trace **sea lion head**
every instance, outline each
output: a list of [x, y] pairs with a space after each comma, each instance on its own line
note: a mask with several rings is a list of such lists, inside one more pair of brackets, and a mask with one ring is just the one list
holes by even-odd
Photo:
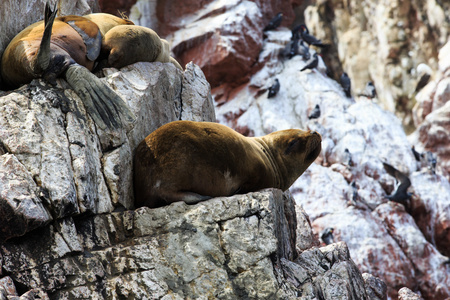
[[295, 129], [288, 129], [275, 132], [262, 137], [269, 147], [281, 180], [281, 184], [280, 188], [283, 190], [287, 190], [295, 181], [311, 164], [321, 152], [321, 137], [319, 133], [310, 130], [306, 131]]

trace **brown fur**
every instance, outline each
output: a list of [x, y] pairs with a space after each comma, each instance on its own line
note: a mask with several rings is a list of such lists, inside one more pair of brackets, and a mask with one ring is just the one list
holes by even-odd
[[321, 136], [315, 132], [292, 129], [275, 132], [262, 137], [246, 137], [223, 125], [209, 122], [176, 121], [165, 125], [156, 130], [148, 136], [137, 147], [134, 160], [134, 174], [135, 206], [157, 207], [177, 201], [184, 201], [188, 203], [193, 203], [217, 196], [228, 196], [238, 193], [246, 193], [272, 187], [287, 190], [315, 159], [321, 151]]
[[[29, 83], [32, 79], [41, 77], [46, 75], [36, 71], [35, 64], [36, 58], [41, 42], [45, 26], [43, 20], [27, 27], [17, 35], [9, 44], [2, 55], [1, 74], [2, 78], [7, 85], [12, 88], [16, 88], [23, 84]], [[60, 76], [67, 68], [69, 64], [77, 63], [85, 67], [91, 71], [95, 63], [87, 58], [87, 48], [81, 36], [68, 24], [64, 20], [65, 17], [55, 19], [52, 30], [51, 42], [50, 46], [53, 57], [47, 72], [53, 74], [46, 74], [53, 78]], [[88, 20], [83, 20], [82, 17], [78, 17], [77, 23], [83, 27], [91, 28], [89, 33], [95, 36], [98, 32], [98, 27], [93, 23]]]
[[102, 34], [102, 36], [105, 36], [107, 32], [111, 29], [116, 26], [125, 25], [133, 25], [135, 24], [131, 21], [127, 19], [117, 17], [113, 15], [105, 13], [92, 13], [94, 14], [90, 14], [83, 16], [83, 17], [88, 19], [97, 24]]
[[170, 57], [170, 48], [168, 42], [160, 38], [156, 32], [149, 28], [135, 25], [124, 25], [122, 26], [117, 26], [111, 29], [105, 34], [104, 39], [105, 47], [110, 51], [108, 59], [109, 66], [120, 68], [138, 62], [171, 62], [182, 71], [182, 67], [174, 59]]

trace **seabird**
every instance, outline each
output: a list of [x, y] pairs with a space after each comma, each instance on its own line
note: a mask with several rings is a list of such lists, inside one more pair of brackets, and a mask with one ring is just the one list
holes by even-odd
[[281, 25], [283, 15], [280, 11], [275, 17], [271, 19], [269, 23], [265, 27], [263, 30], [264, 31], [274, 30], [275, 29]]
[[325, 229], [324, 229], [321, 234], [321, 238], [323, 242], [327, 245], [334, 243], [334, 239], [333, 235], [334, 229], [335, 228], [329, 227]]
[[388, 164], [383, 162], [384, 168], [388, 174], [396, 178], [398, 184], [396, 190], [390, 195], [386, 196], [386, 198], [392, 201], [402, 204], [407, 208], [407, 200], [411, 199], [412, 194], [407, 192], [407, 189], [411, 186], [411, 182], [408, 176], [398, 170], [392, 166]]
[[308, 117], [310, 119], [315, 119], [319, 118], [321, 114], [320, 107], [317, 103], [314, 109], [313, 109], [311, 113]]
[[346, 72], [343, 72], [340, 78], [340, 83], [343, 88], [344, 91], [346, 95], [346, 97], [350, 98], [351, 96], [351, 81]]
[[318, 54], [316, 53], [314, 53], [313, 57], [309, 59], [306, 63], [306, 65], [299, 71], [303, 71], [307, 69], [311, 69], [311, 70], [317, 67], [319, 59], [318, 58]]
[[374, 85], [371, 81], [366, 84], [366, 86], [364, 92], [360, 94], [358, 94], [358, 96], [362, 96], [366, 97], [370, 99], [372, 99], [376, 97], [376, 90]]
[[280, 88], [280, 84], [278, 79], [275, 79], [275, 81], [271, 87], [269, 88], [268, 97], [269, 98], [271, 98], [275, 96], [278, 92]]

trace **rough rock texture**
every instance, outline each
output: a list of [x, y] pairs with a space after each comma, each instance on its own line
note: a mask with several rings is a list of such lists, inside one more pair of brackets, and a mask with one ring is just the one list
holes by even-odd
[[[367, 290], [373, 290], [385, 300], [385, 289], [379, 279], [369, 276], [363, 277], [351, 259], [345, 243], [339, 243], [320, 248], [311, 248], [304, 251], [293, 261], [294, 249], [290, 248], [290, 241], [295, 241], [296, 228], [291, 226], [294, 203], [288, 192], [284, 194], [279, 190], [267, 190], [262, 192], [214, 199], [190, 206], [180, 202], [158, 209], [141, 208], [135, 211], [116, 212], [84, 217], [68, 217], [27, 234], [26, 239], [5, 242], [0, 247], [3, 258], [2, 269], [9, 274], [0, 280], [0, 292], [5, 291], [8, 296], [18, 295], [14, 284], [34, 290], [28, 292], [60, 299], [109, 299], [132, 298], [145, 299], [285, 299], [289, 298], [304, 299], [378, 299], [368, 297]], [[44, 252], [36, 249], [49, 249]]]
[[[193, 5], [172, 12], [173, 20], [163, 19], [161, 8], [166, 1], [158, 1], [155, 5], [159, 22], [153, 21], [173, 43], [173, 50], [180, 60], [188, 59], [199, 63], [212, 84], [218, 120], [244, 134], [256, 136], [287, 128], [308, 128], [319, 131], [323, 138], [323, 152], [314, 165], [310, 167], [291, 189], [295, 198], [309, 215], [315, 234], [327, 227], [335, 227], [335, 240], [346, 242], [359, 269], [382, 278], [387, 284], [388, 295], [395, 299], [403, 285], [420, 292], [425, 299], [439, 299], [450, 297], [450, 275], [444, 262], [448, 256], [450, 227], [450, 192], [448, 164], [449, 138], [448, 90], [449, 46], [447, 42], [450, 30], [448, 3], [440, 1], [392, 1], [388, 2], [354, 1], [315, 1], [282, 5], [283, 9], [295, 11], [296, 19], [287, 18], [280, 28], [262, 35], [263, 24], [278, 10], [266, 11], [260, 3], [208, 1], [200, 8]], [[306, 64], [299, 56], [283, 61], [279, 55], [290, 40], [291, 32], [282, 26], [291, 26], [305, 21], [312, 33], [331, 45], [323, 51], [317, 70], [298, 72]], [[411, 176], [412, 186], [409, 191], [415, 194], [407, 207], [387, 200], [385, 196], [393, 192], [396, 182], [383, 168], [384, 161]], [[412, 144], [421, 152], [431, 151], [438, 157], [435, 175], [426, 162], [416, 162], [411, 151]], [[346, 98], [339, 84], [326, 76], [339, 77], [344, 69], [352, 80], [352, 98]], [[417, 93], [415, 89], [422, 74], [419, 67], [422, 62], [430, 67], [431, 82]], [[372, 101], [358, 95], [369, 80], [374, 82], [379, 96]], [[281, 89], [275, 98], [267, 99], [267, 88], [272, 85], [274, 78], [280, 79]], [[309, 121], [308, 116], [317, 103], [321, 107], [321, 117]], [[403, 128], [410, 132], [415, 126], [419, 129], [408, 139]], [[411, 114], [416, 98], [416, 110]], [[224, 60], [234, 56], [240, 59]]]
[[416, 146], [417, 150], [422, 152], [431, 151], [437, 156], [438, 168], [446, 175], [448, 180], [450, 180], [450, 147], [448, 147], [450, 140], [450, 108], [449, 104], [450, 96], [450, 40], [445, 46], [440, 49], [438, 59], [439, 71], [434, 80], [430, 81], [416, 96], [417, 102], [413, 110], [415, 123], [417, 130], [411, 135], [410, 140]]
[[[29, 0], [25, 1], [7, 0], [3, 0], [0, 9], [0, 19], [2, 23], [0, 29], [1, 34], [0, 37], [0, 57], [3, 52], [9, 43], [14, 37], [18, 33], [30, 24], [44, 19], [44, 7], [48, 0]], [[82, 15], [99, 11], [97, 0], [77, 0], [73, 1], [59, 1], [60, 3], [58, 7], [60, 15], [67, 15], [71, 14]], [[49, 2], [52, 7], [58, 0], [50, 0]]]
[[424, 299], [421, 297], [417, 294], [413, 292], [409, 289], [405, 287], [399, 290], [399, 295], [398, 300], [419, 300]]
[[377, 90], [378, 97], [385, 108], [393, 112], [395, 111], [409, 131], [414, 128], [410, 112], [415, 102], [411, 99], [420, 75], [417, 68], [421, 62], [429, 65], [433, 71], [437, 70], [437, 52], [447, 41], [450, 34], [450, 6], [448, 2], [442, 1], [411, 1], [397, 0], [384, 2], [370, 1], [315, 1], [304, 11], [305, 21], [314, 35], [331, 43], [334, 51], [327, 61], [329, 66], [338, 79], [343, 69], [347, 72], [352, 80], [352, 85], [355, 92], [363, 91], [366, 82], [373, 81]]
[[[334, 227], [335, 241], [346, 241], [355, 262], [362, 272], [371, 273], [386, 282], [389, 295], [395, 299], [398, 290], [404, 286], [421, 293], [427, 299], [441, 299], [450, 296], [450, 274], [443, 263], [446, 259], [450, 213], [450, 184], [438, 167], [435, 175], [414, 160], [410, 144], [399, 120], [395, 115], [382, 109], [379, 104], [364, 97], [346, 98], [339, 84], [326, 76], [320, 63], [318, 70], [298, 72], [306, 64], [298, 55], [289, 60], [282, 61], [275, 55], [290, 38], [290, 32], [281, 29], [268, 35], [259, 59], [266, 61], [265, 66], [251, 78], [248, 84], [235, 90], [231, 100], [217, 107], [217, 116], [219, 121], [230, 126], [243, 133], [256, 136], [287, 128], [307, 128], [318, 131], [323, 136], [322, 153], [291, 188], [294, 198], [308, 213], [314, 230], [317, 234], [327, 227]], [[387, 162], [410, 176], [412, 183], [411, 192], [416, 193], [407, 209], [401, 204], [388, 201], [385, 197], [395, 189], [395, 180], [384, 170], [382, 162]], [[279, 93], [273, 98], [268, 99], [266, 90], [274, 78], [279, 78], [281, 86]], [[316, 104], [320, 105], [321, 115], [318, 119], [307, 119]]]
[[101, 12], [106, 13], [112, 14], [117, 16], [121, 16], [121, 14], [125, 14], [127, 16], [129, 15], [131, 7], [138, 1], [134, 0], [98, 0], [98, 4]]
[[[136, 145], [155, 129], [168, 122], [180, 119], [215, 120], [209, 86], [198, 66], [189, 63], [184, 74], [171, 65], [160, 63], [138, 63], [124, 68], [119, 71], [115, 69], [105, 69], [106, 79], [128, 104], [138, 120], [135, 124], [129, 124], [129, 128], [106, 132], [97, 129], [85, 112], [82, 102], [71, 89], [52, 88], [37, 80], [0, 98], [0, 142], [1, 146], [0, 167], [0, 210], [1, 220], [0, 241], [21, 235], [52, 220], [57, 220], [80, 214], [98, 214], [110, 212], [119, 207], [133, 208], [132, 179], [132, 158]], [[61, 80], [62, 86], [67, 84]]]
[[262, 29], [276, 14], [280, 9], [284, 14], [282, 26], [286, 26], [293, 22], [294, 16], [292, 8], [292, 1], [288, 0], [276, 1], [242, 1], [238, 0], [228, 1], [182, 1], [157, 1], [139, 0], [131, 10], [130, 19], [141, 25], [154, 28], [171, 43], [174, 55], [182, 65], [192, 61], [199, 65], [213, 88], [222, 84], [244, 82], [253, 71], [257, 62], [263, 39]]
[[408, 133], [415, 129], [411, 113], [414, 103], [415, 89], [421, 77], [420, 64], [425, 64], [432, 68], [430, 76], [436, 76], [438, 51], [447, 41], [450, 33], [450, 5], [444, 1], [431, 1], [399, 0], [383, 2], [363, 1], [336, 1], [332, 0], [320, 1], [223, 1], [217, 0], [176, 2], [140, 0], [131, 10], [131, 20], [155, 29], [172, 43], [172, 50], [179, 61], [186, 63], [192, 60], [201, 67], [213, 88], [220, 87], [220, 91], [215, 91], [216, 96], [220, 93], [226, 95], [234, 93], [233, 89], [249, 80], [250, 76], [258, 71], [266, 61], [261, 61], [258, 57], [263, 48], [263, 28], [278, 11], [282, 11], [284, 15], [282, 27], [292, 28], [300, 23], [306, 23], [312, 34], [326, 42], [329, 46], [321, 50], [330, 76], [337, 80], [343, 71], [347, 72], [352, 80], [353, 94], [361, 93], [368, 81], [374, 81], [378, 94], [378, 98], [383, 107], [397, 114], [401, 119]]

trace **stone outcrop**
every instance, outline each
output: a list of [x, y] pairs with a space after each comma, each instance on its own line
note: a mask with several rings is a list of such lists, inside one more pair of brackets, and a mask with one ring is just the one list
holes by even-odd
[[[136, 5], [137, 9], [135, 13], [131, 13], [130, 18], [142, 25], [155, 28], [171, 43], [173, 53], [182, 65], [192, 60], [201, 67], [213, 88], [227, 83], [235, 86], [239, 83], [245, 82], [253, 71], [257, 62], [263, 39], [262, 29], [276, 14], [280, 9], [284, 14], [282, 26], [290, 24], [294, 18], [294, 14], [290, 0], [277, 1], [184, 1], [182, 5], [177, 1], [139, 1]], [[144, 11], [156, 11], [156, 16], [148, 18], [149, 14], [143, 14]], [[154, 22], [157, 17], [158, 22]], [[154, 9], [150, 9], [152, 5]]]
[[417, 102], [413, 110], [414, 121], [417, 129], [410, 137], [410, 141], [415, 144], [418, 151], [422, 152], [431, 151], [437, 158], [437, 167], [440, 171], [445, 173], [448, 180], [450, 180], [450, 150], [448, 146], [450, 142], [450, 59], [450, 40], [445, 46], [440, 49], [438, 58], [439, 72], [435, 76], [416, 96]]
[[449, 4], [441, 1], [406, 1], [397, 0], [387, 2], [355, 1], [315, 1], [304, 11], [305, 21], [314, 35], [331, 43], [333, 48], [333, 54], [329, 59], [327, 64], [335, 73], [336, 80], [344, 69], [350, 76], [355, 93], [362, 91], [367, 81], [373, 81], [377, 90], [378, 97], [386, 109], [396, 113], [402, 120], [409, 133], [415, 128], [410, 112], [415, 102], [411, 99], [420, 76], [418, 66], [423, 63], [428, 65], [435, 72], [437, 68], [437, 61], [438, 51], [447, 41], [450, 34], [450, 25]]
[[[145, 299], [311, 299], [320, 297], [326, 299], [385, 299], [385, 288], [380, 280], [369, 275], [362, 276], [351, 259], [345, 243], [339, 243], [320, 248], [311, 248], [297, 255], [290, 241], [295, 241], [296, 229], [290, 216], [295, 215], [294, 201], [288, 193], [283, 194], [280, 190], [268, 190], [225, 198], [217, 198], [190, 206], [182, 202], [156, 209], [143, 208], [83, 217], [68, 217], [27, 234], [27, 238], [20, 241], [9, 241], [0, 246], [3, 259], [2, 267], [8, 275], [0, 280], [0, 292], [10, 297], [18, 294], [14, 284], [33, 289], [27, 292], [29, 299], [44, 299], [39, 294], [60, 299], [118, 299], [123, 297]], [[311, 227], [302, 225], [302, 229], [311, 231]], [[369, 298], [369, 291], [379, 296]], [[37, 249], [49, 249], [45, 253]]]
[[[441, 2], [393, 1], [384, 3], [328, 1], [294, 2], [280, 6], [295, 13], [295, 20], [285, 11], [286, 21], [276, 30], [262, 34], [264, 24], [277, 10], [268, 11], [259, 3], [210, 1], [203, 8], [189, 6], [174, 13], [162, 12], [174, 19], [170, 21], [159, 11], [155, 15], [169, 27], [155, 21], [151, 25], [164, 28], [178, 58], [198, 62], [212, 84], [218, 120], [244, 134], [256, 136], [287, 128], [307, 128], [319, 131], [323, 138], [323, 151], [316, 164], [311, 166], [291, 189], [296, 201], [302, 204], [310, 216], [314, 231], [318, 233], [326, 227], [335, 227], [335, 240], [346, 242], [354, 260], [362, 272], [368, 272], [385, 280], [389, 297], [396, 298], [401, 287], [406, 286], [422, 295], [426, 300], [449, 297], [449, 274], [444, 263], [449, 253], [450, 188], [448, 184], [448, 99], [447, 95], [448, 59], [449, 11], [448, 4]], [[304, 21], [314, 35], [330, 45], [323, 51], [317, 70], [298, 72], [306, 64], [298, 55], [286, 61], [279, 56], [290, 40], [292, 26]], [[384, 161], [410, 176], [414, 195], [407, 206], [387, 201], [385, 197], [394, 191], [396, 182], [383, 168]], [[411, 151], [413, 145], [421, 152], [430, 151], [437, 157], [436, 173], [428, 161], [416, 162]], [[336, 80], [344, 70], [352, 80], [352, 98], [346, 98]], [[374, 81], [378, 96], [373, 100], [359, 96], [368, 80]], [[267, 99], [266, 91], [275, 78], [280, 79], [281, 89], [275, 98]], [[307, 118], [317, 103], [321, 110], [321, 116], [313, 121]], [[416, 91], [420, 78], [431, 75], [430, 84]], [[225, 58], [239, 57], [239, 73], [235, 59], [224, 65]], [[409, 132], [418, 128], [412, 136], [407, 138], [404, 128]], [[154, 7], [164, 7], [165, 1], [158, 1]], [[216, 43], [226, 49], [215, 48]], [[245, 41], [245, 49], [240, 46]]]
[[[322, 153], [291, 188], [294, 198], [309, 214], [314, 231], [318, 233], [329, 226], [334, 228], [335, 241], [345, 241], [355, 262], [361, 271], [373, 274], [386, 282], [388, 294], [393, 298], [397, 297], [397, 291], [404, 286], [421, 293], [427, 299], [441, 299], [449, 296], [450, 277], [444, 264], [447, 253], [448, 230], [450, 189], [446, 175], [438, 167], [435, 174], [415, 160], [409, 142], [400, 122], [396, 116], [382, 109], [376, 99], [372, 101], [364, 97], [346, 98], [339, 84], [326, 76], [321, 63], [317, 70], [298, 72], [306, 64], [299, 55], [281, 62], [275, 54], [287, 43], [291, 33], [286, 30], [280, 29], [267, 36], [260, 58], [266, 62], [265, 66], [250, 79], [249, 83], [235, 91], [231, 100], [217, 107], [217, 117], [219, 121], [230, 126], [243, 133], [256, 136], [287, 128], [306, 128], [317, 131], [323, 136]], [[386, 162], [409, 175], [412, 182], [411, 192], [415, 194], [407, 208], [396, 202], [389, 202], [385, 197], [395, 189], [395, 180], [383, 168], [382, 162]], [[268, 99], [266, 89], [276, 77], [281, 85], [279, 93], [273, 98]], [[317, 119], [308, 119], [309, 114], [318, 103], [322, 115]]]
[[105, 78], [130, 107], [138, 121], [127, 128], [114, 131], [104, 131], [97, 129], [85, 111], [81, 101], [74, 92], [66, 87], [65, 81], [60, 81], [61, 87], [51, 88], [41, 81], [35, 80], [31, 84], [11, 92], [0, 98], [0, 137], [2, 154], [0, 168], [0, 214], [6, 216], [0, 220], [0, 240], [6, 240], [47, 224], [51, 220], [57, 220], [76, 215], [108, 213], [119, 207], [129, 209], [133, 207], [132, 181], [132, 159], [135, 147], [151, 132], [162, 125], [171, 121], [182, 119], [215, 121], [215, 116], [208, 84], [199, 67], [193, 64], [188, 64], [184, 73], [167, 64], [159, 63], [137, 63], [118, 70], [114, 69], [105, 69]]

